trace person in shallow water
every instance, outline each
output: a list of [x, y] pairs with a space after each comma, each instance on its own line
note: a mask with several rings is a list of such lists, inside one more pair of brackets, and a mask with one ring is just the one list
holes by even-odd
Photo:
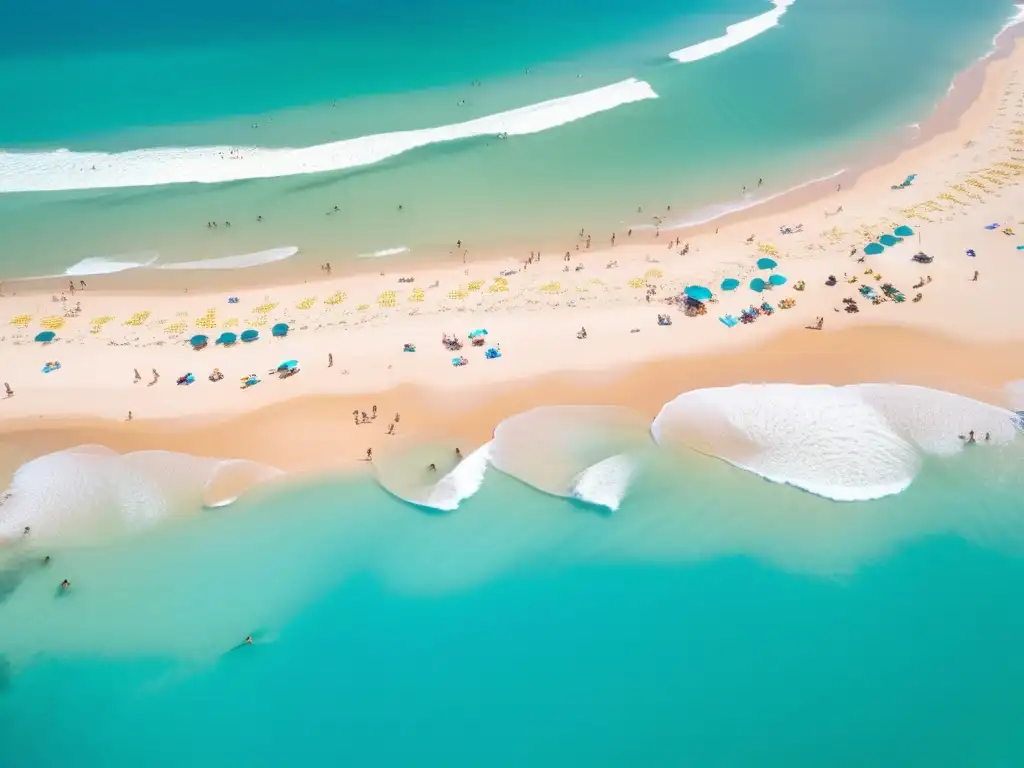
[[61, 590], [67, 590], [71, 587], [70, 581], [66, 579], [62, 581], [60, 586]]
[[436, 472], [436, 465], [432, 463], [428, 465], [428, 471], [432, 472]]
[[458, 460], [460, 460], [463, 458], [460, 450], [457, 446], [455, 449], [455, 455]]

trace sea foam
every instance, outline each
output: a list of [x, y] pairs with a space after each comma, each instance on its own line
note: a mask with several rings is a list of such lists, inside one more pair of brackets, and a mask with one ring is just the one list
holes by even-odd
[[183, 148], [151, 148], [118, 153], [57, 151], [35, 152], [0, 151], [0, 193], [132, 187], [182, 183], [212, 183], [335, 171], [372, 164], [414, 149], [436, 143], [499, 134], [513, 136], [537, 133], [634, 102], [658, 97], [649, 83], [631, 78], [607, 86], [445, 126], [370, 135], [302, 148], [271, 148], [218, 146]]
[[160, 255], [155, 252], [142, 252], [142, 253], [113, 256], [106, 256], [88, 257], [79, 261], [64, 271], [63, 276], [81, 277], [95, 275], [110, 274], [149, 266], [156, 262]]
[[158, 265], [156, 269], [167, 270], [196, 270], [239, 269], [260, 266], [288, 259], [298, 253], [298, 247], [288, 246], [250, 253], [204, 260], [172, 263]]
[[121, 454], [101, 446], [81, 446], [44, 455], [22, 465], [15, 473], [0, 511], [0, 542], [19, 539], [27, 526], [31, 528], [31, 542], [70, 541], [103, 537], [141, 528], [165, 518], [177, 510], [208, 506], [222, 506], [234, 500], [245, 488], [280, 475], [278, 470], [248, 461], [214, 459], [164, 451], [143, 451]]
[[778, 25], [782, 16], [796, 0], [772, 0], [773, 9], [757, 16], [728, 26], [724, 35], [675, 51], [668, 55], [673, 59], [682, 63], [691, 63], [722, 52], [746, 42]]
[[994, 444], [1006, 444], [1015, 438], [1014, 412], [945, 392], [915, 386], [868, 384], [840, 387], [779, 384], [745, 385], [723, 388], [704, 389], [685, 393], [666, 404], [653, 422], [652, 433], [659, 445], [683, 444], [720, 458], [774, 482], [789, 484], [833, 500], [851, 501], [875, 499], [901, 492], [911, 484], [926, 455], [948, 456], [964, 449], [962, 436], [973, 430], [979, 443], [987, 432]]

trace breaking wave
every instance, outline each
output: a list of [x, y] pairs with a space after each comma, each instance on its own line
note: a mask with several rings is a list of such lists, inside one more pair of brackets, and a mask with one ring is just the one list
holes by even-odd
[[88, 276], [110, 274], [149, 266], [156, 262], [160, 255], [155, 252], [143, 252], [141, 253], [107, 257], [107, 256], [88, 257], [79, 261], [64, 271], [63, 276], [83, 277]]
[[681, 63], [691, 63], [722, 52], [746, 42], [778, 25], [782, 16], [796, 0], [772, 0], [773, 9], [757, 16], [728, 26], [724, 35], [672, 52], [668, 56]]
[[228, 505], [251, 486], [280, 475], [280, 470], [247, 461], [214, 459], [164, 451], [144, 451], [122, 454], [101, 446], [78, 447], [44, 455], [22, 465], [15, 473], [0, 510], [0, 542], [20, 539], [26, 526], [31, 529], [31, 542], [74, 541], [112, 535], [138, 529], [163, 519], [176, 512]]
[[276, 248], [245, 254], [203, 260], [162, 264], [155, 268], [163, 270], [190, 270], [239, 269], [260, 266], [288, 259], [298, 253], [298, 247], [291, 246]]
[[973, 429], [978, 443], [1006, 444], [1014, 439], [1017, 427], [1014, 412], [946, 392], [908, 385], [866, 384], [837, 387], [821, 385], [748, 384], [731, 387], [698, 390], [681, 395], [664, 406], [652, 425], [653, 436], [660, 445], [681, 444], [719, 458], [774, 482], [792, 485], [823, 497], [839, 501], [871, 500], [902, 492], [911, 484], [926, 456], [949, 456], [965, 449], [964, 437]]
[[409, 252], [410, 248], [401, 246], [378, 250], [368, 253], [358, 254], [356, 258], [380, 258], [387, 257]]
[[152, 148], [118, 153], [58, 151], [34, 152], [0, 151], [0, 193], [136, 187], [181, 183], [213, 183], [335, 171], [372, 164], [417, 148], [437, 143], [498, 134], [513, 136], [537, 133], [634, 102], [658, 97], [649, 83], [631, 78], [607, 86], [445, 126], [370, 135], [302, 148], [271, 148], [216, 146], [185, 148]]

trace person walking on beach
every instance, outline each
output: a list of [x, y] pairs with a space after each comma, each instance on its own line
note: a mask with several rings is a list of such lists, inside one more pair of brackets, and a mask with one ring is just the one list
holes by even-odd
[[359, 426], [359, 414], [358, 410], [354, 410], [353, 413], [355, 425]]
[[137, 382], [141, 381], [141, 376], [137, 368], [135, 368], [134, 371], [134, 383], [139, 383]]
[[133, 420], [133, 414], [131, 410], [128, 411], [128, 412], [126, 421], [130, 421], [129, 422]]
[[394, 423], [390, 423], [388, 431], [387, 434], [390, 435], [394, 435], [395, 425]]
[[397, 424], [400, 420], [400, 413], [397, 413], [397, 411], [394, 418], [394, 422]]
[[376, 420], [377, 414], [377, 407], [375, 403], [372, 407], [372, 418]]
[[157, 370], [154, 367], [152, 370], [153, 378], [150, 385], [154, 385], [159, 381], [160, 375]]
[[372, 462], [372, 448], [368, 448], [366, 452], [366, 461], [371, 462]]
[[9, 383], [5, 382], [4, 384], [6, 395], [9, 398], [14, 396], [14, 392]]
[[977, 271], [974, 271], [973, 280], [971, 281], [977, 282], [978, 280], [979, 275], [979, 271], [975, 270]]
[[328, 357], [328, 368], [333, 367], [333, 354], [329, 352]]

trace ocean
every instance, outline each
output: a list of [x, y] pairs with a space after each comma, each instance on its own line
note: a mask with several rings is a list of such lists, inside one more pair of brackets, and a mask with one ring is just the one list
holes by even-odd
[[[0, 762], [12, 766], [104, 765], [239, 766], [323, 763], [354, 765], [944, 765], [1011, 766], [1024, 762], [1016, 703], [1024, 678], [1018, 597], [1024, 584], [1024, 525], [1021, 417], [1009, 411], [915, 386], [797, 387], [768, 385], [686, 393], [665, 407], [645, 439], [625, 409], [561, 406], [523, 414], [500, 424], [491, 443], [456, 464], [437, 458], [448, 503], [401, 499], [386, 473], [264, 486], [228, 506], [203, 509], [194, 494], [224, 468], [216, 462], [153, 452], [122, 456], [94, 447], [41, 457], [17, 473], [0, 520], [9, 539], [0, 559]], [[705, 412], [705, 425], [725, 419], [760, 449], [747, 468], [685, 448], [678, 439]], [[802, 421], [792, 431], [813, 442], [819, 465], [809, 467], [800, 442], [770, 419], [792, 400], [832, 403], [812, 434]], [[873, 475], [904, 471], [904, 487], [878, 488]], [[530, 431], [548, 447], [542, 461], [524, 437]], [[956, 432], [977, 431], [978, 444], [965, 446]], [[865, 500], [839, 502], [854, 487]]]
[[1016, 13], [1008, 1], [830, 0], [641, 0], [635, 3], [528, 2], [499, 7], [451, 0], [438, 4], [303, 1], [288, 3], [188, 2], [169, 7], [112, 3], [99, 8], [58, 0], [43, 13], [30, 5], [7, 3], [0, 61], [0, 278], [110, 272], [135, 267], [229, 259], [218, 266], [233, 269], [291, 255], [298, 271], [325, 261], [353, 265], [361, 256], [385, 263], [570, 247], [581, 227], [598, 237], [663, 219], [670, 225], [720, 214], [847, 168], [866, 144], [895, 140], [928, 115], [956, 74], [993, 49], [993, 37]]

